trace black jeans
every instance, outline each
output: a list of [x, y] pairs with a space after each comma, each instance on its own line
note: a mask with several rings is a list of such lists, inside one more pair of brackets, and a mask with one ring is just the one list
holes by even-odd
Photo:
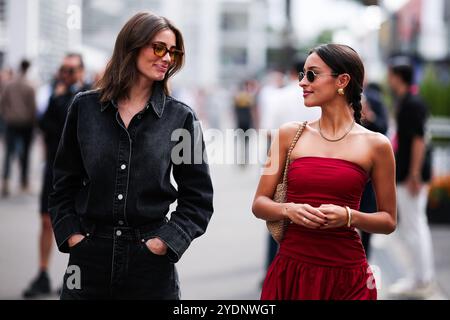
[[167, 256], [154, 255], [146, 246], [145, 241], [153, 237], [152, 232], [153, 227], [139, 230], [125, 227], [105, 227], [91, 226], [86, 228], [86, 238], [70, 249], [70, 256], [64, 280], [61, 296], [61, 300], [91, 299], [116, 299], [179, 300], [179, 288], [178, 277], [175, 265], [168, 260]]
[[11, 160], [13, 156], [17, 151], [18, 146], [21, 145], [22, 149], [20, 155], [21, 179], [21, 185], [25, 188], [28, 184], [29, 153], [32, 139], [33, 126], [20, 126], [6, 125], [5, 141], [5, 145], [6, 149], [4, 163], [3, 180], [9, 179], [10, 174]]

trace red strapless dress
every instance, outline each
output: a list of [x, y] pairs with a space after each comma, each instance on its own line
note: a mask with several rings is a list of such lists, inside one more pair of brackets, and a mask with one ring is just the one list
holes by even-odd
[[[343, 227], [325, 230], [310, 229], [294, 224], [290, 224], [280, 245], [279, 251], [268, 271], [262, 289], [261, 300], [296, 300], [300, 299], [349, 300], [376, 300], [377, 294], [374, 278], [367, 261], [360, 237], [354, 228]], [[295, 160], [291, 163], [288, 173], [288, 181], [287, 202], [306, 203], [318, 208], [321, 204], [332, 204], [349, 207], [358, 210], [362, 193], [368, 178], [366, 171], [357, 164], [342, 159], [315, 157], [303, 157]]]

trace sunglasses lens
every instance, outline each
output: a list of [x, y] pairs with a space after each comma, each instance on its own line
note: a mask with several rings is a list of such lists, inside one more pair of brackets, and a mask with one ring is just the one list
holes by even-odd
[[305, 75], [304, 72], [299, 72], [298, 78], [300, 82], [301, 81], [302, 81]]
[[306, 77], [309, 82], [313, 82], [315, 79], [315, 75], [312, 70], [306, 72], [300, 72], [299, 75], [299, 81], [302, 81], [306, 74]]
[[160, 56], [158, 57], [163, 57], [166, 53], [166, 47], [162, 45], [156, 44], [154, 46], [154, 51], [155, 55]]
[[73, 68], [67, 67], [63, 67], [60, 69], [62, 73], [68, 74], [70, 75], [74, 74], [76, 70]]
[[174, 48], [168, 49], [167, 48], [164, 44], [157, 43], [153, 43], [152, 45], [154, 54], [159, 57], [164, 57], [168, 52], [172, 63], [176, 62], [177, 61], [183, 56], [183, 52]]
[[179, 50], [174, 50], [171, 56], [171, 58], [172, 62], [176, 62], [181, 60], [183, 56], [183, 52]]

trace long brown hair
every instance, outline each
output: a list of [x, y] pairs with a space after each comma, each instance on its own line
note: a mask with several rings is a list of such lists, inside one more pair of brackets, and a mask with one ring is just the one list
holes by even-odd
[[[140, 49], [149, 44], [156, 34], [163, 30], [170, 30], [176, 35], [176, 48], [184, 52], [184, 41], [181, 33], [167, 18], [159, 16], [150, 12], [139, 12], [130, 19], [123, 27], [119, 33], [116, 40], [113, 54], [107, 65], [103, 77], [94, 85], [100, 90], [100, 101], [103, 103], [113, 99], [119, 99], [128, 96], [130, 89], [138, 78], [137, 59]], [[184, 62], [184, 56], [182, 56], [171, 65], [162, 81], [165, 94], [169, 94], [168, 83], [168, 79], [181, 69]]]
[[360, 124], [361, 122], [361, 113], [362, 109], [361, 100], [361, 95], [363, 90], [364, 70], [364, 66], [357, 52], [352, 48], [346, 45], [336, 44], [323, 44], [311, 50], [309, 54], [316, 53], [335, 73], [340, 74], [346, 73], [350, 75], [350, 81], [345, 91], [345, 95], [347, 102], [353, 107], [355, 121]]

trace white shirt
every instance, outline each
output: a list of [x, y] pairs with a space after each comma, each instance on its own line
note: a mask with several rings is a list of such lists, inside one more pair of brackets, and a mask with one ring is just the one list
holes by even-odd
[[272, 104], [268, 110], [267, 114], [264, 115], [265, 120], [263, 129], [277, 129], [283, 124], [294, 121], [307, 121], [309, 122], [320, 118], [321, 114], [321, 109], [318, 107], [306, 107], [304, 104], [304, 100], [302, 95], [302, 91], [298, 84], [298, 81], [291, 81], [289, 84], [273, 93], [272, 94], [277, 96], [272, 96], [268, 102]]

